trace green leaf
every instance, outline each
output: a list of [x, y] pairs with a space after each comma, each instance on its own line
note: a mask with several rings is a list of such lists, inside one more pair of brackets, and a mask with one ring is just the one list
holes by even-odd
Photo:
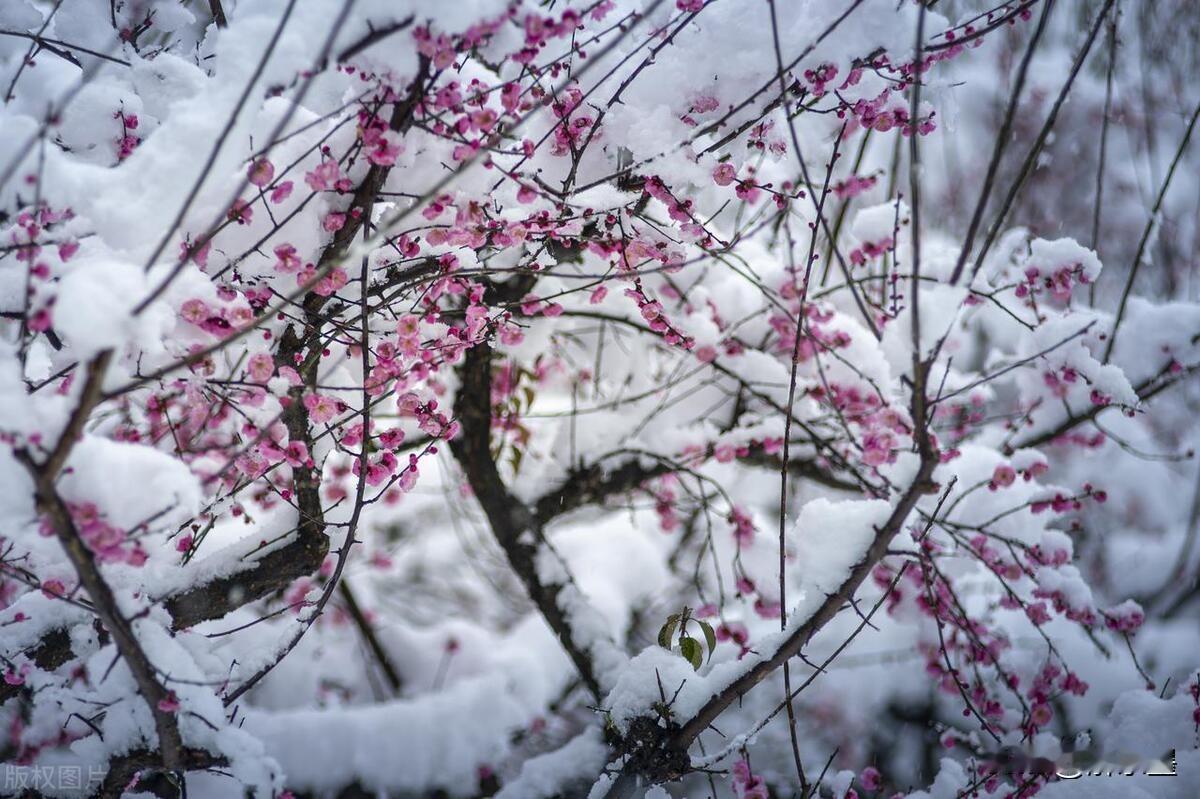
[[671, 642], [672, 642], [676, 626], [679, 620], [679, 614], [672, 614], [660, 630], [658, 637], [658, 641], [659, 645], [666, 649], [671, 649]]
[[698, 671], [703, 662], [703, 655], [702, 648], [697, 640], [689, 637], [681, 637], [680, 642], [680, 654]]
[[703, 631], [708, 651], [708, 658], [710, 661], [714, 653], [717, 641], [715, 633], [711, 625], [707, 621], [697, 619], [697, 621]]

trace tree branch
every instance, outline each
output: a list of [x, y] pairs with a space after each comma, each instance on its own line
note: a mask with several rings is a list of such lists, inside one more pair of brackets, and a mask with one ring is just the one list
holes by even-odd
[[[1051, 442], [1078, 426], [1094, 419], [1110, 406], [1100, 405], [1092, 405], [1085, 413], [1070, 416], [1053, 429], [1010, 444], [1008, 448], [1013, 451], [1028, 448], [1035, 448]], [[1200, 370], [1200, 364], [1194, 364], [1173, 375], [1165, 371], [1144, 381], [1133, 388], [1140, 401], [1148, 400]]]
[[[499, 473], [490, 451], [492, 347], [485, 340], [467, 350], [460, 371], [461, 383], [455, 398], [455, 417], [462, 427], [461, 435], [451, 442], [451, 448], [487, 518], [495, 537], [534, 604], [546, 620], [577, 669], [585, 685], [595, 698], [601, 698], [602, 692], [591, 653], [576, 640], [567, 616], [558, 600], [563, 584], [543, 583], [538, 574], [537, 563], [541, 525], [538, 515], [510, 494]], [[547, 499], [543, 508], [548, 511], [550, 504], [559, 500]]]
[[155, 723], [162, 768], [174, 772], [182, 766], [182, 743], [175, 715], [160, 709], [160, 703], [168, 698], [169, 692], [159, 681], [154, 669], [137, 639], [129, 622], [121, 614], [116, 598], [100, 573], [92, 553], [81, 538], [67, 507], [55, 489], [54, 476], [43, 467], [39, 467], [25, 451], [17, 451], [17, 456], [34, 480], [38, 507], [50, 520], [54, 530], [77, 575], [81, 586], [87, 591], [97, 615], [112, 637], [114, 643], [128, 667], [149, 707]]
[[647, 480], [677, 471], [669, 462], [660, 460], [648, 468], [642, 466], [640, 460], [636, 457], [612, 469], [605, 469], [599, 462], [572, 472], [560, 487], [540, 497], [534, 504], [534, 515], [538, 525], [543, 526], [556, 517], [584, 506], [598, 504], [610, 497], [623, 494], [638, 487]]

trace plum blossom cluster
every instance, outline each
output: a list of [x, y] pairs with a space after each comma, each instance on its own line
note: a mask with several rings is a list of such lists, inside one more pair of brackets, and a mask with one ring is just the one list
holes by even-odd
[[[775, 14], [784, 4], [508, 1], [334, 8], [332, 3], [195, 8], [152, 0], [100, 10], [27, 8], [37, 23], [10, 38], [42, 48], [36, 67], [0, 47], [10, 91], [0, 122], [34, 136], [0, 184], [5, 246], [0, 249], [0, 591], [2, 759], [35, 764], [86, 756], [126, 788], [187, 779], [190, 796], [219, 776], [224, 789], [275, 797], [372, 791], [410, 795], [626, 795], [630, 789], [751, 799], [802, 792], [856, 797], [933, 787], [945, 795], [1032, 796], [1045, 782], [1008, 786], [999, 770], [914, 774], [863, 731], [864, 719], [907, 736], [905, 698], [922, 697], [915, 726], [943, 730], [955, 758], [986, 737], [1031, 740], [1111, 705], [1119, 667], [1142, 676], [1141, 650], [1177, 686], [1180, 657], [1145, 630], [1195, 611], [1194, 596], [1170, 586], [1158, 594], [1105, 573], [1125, 521], [1156, 531], [1163, 551], [1187, 544], [1166, 495], [1184, 482], [1171, 457], [1154, 461], [1160, 492], [1129, 465], [1144, 441], [1183, 446], [1169, 389], [1200, 369], [1194, 303], [1130, 302], [1122, 350], [1109, 346], [1122, 322], [1101, 307], [1098, 255], [1072, 242], [1012, 234], [987, 258], [956, 249], [954, 221], [919, 184], [943, 178], [939, 160], [906, 162], [954, 137], [941, 106], [980, 48], [1029, 42], [1034, 2], [1008, 3], [963, 22], [929, 4], [874, 2]], [[697, 608], [706, 651], [647, 645], [666, 606]], [[386, 769], [361, 757], [379, 739], [398, 740], [429, 768]], [[1130, 705], [1176, 702], [1200, 723], [1200, 681], [1174, 699], [1138, 694]], [[902, 653], [894, 664], [875, 660], [874, 635]], [[164, 179], [206, 164], [196, 183]], [[43, 116], [66, 85], [65, 112]], [[860, 709], [838, 697], [863, 684]], [[1058, 335], [1085, 315], [1093, 328]], [[987, 164], [963, 164], [965, 185]]]
[[[107, 521], [95, 503], [88, 502], [66, 504], [71, 519], [81, 539], [91, 551], [97, 560], [103, 563], [124, 563], [139, 568], [145, 564], [148, 556], [140, 542], [129, 535], [127, 531]], [[39, 532], [44, 536], [49, 537], [54, 535], [53, 523], [47, 519], [42, 519]]]

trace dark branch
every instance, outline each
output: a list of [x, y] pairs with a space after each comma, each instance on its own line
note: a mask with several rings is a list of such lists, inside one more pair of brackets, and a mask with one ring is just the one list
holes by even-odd
[[582, 680], [594, 697], [600, 698], [602, 693], [590, 653], [576, 642], [569, 622], [558, 601], [563, 585], [543, 583], [538, 574], [537, 560], [541, 530], [538, 518], [530, 509], [510, 494], [500, 475], [490, 450], [492, 349], [487, 342], [480, 342], [467, 351], [460, 371], [461, 383], [455, 399], [455, 415], [462, 428], [462, 434], [451, 443], [451, 450], [462, 468], [499, 544], [534, 604], [544, 617], [579, 672]]

